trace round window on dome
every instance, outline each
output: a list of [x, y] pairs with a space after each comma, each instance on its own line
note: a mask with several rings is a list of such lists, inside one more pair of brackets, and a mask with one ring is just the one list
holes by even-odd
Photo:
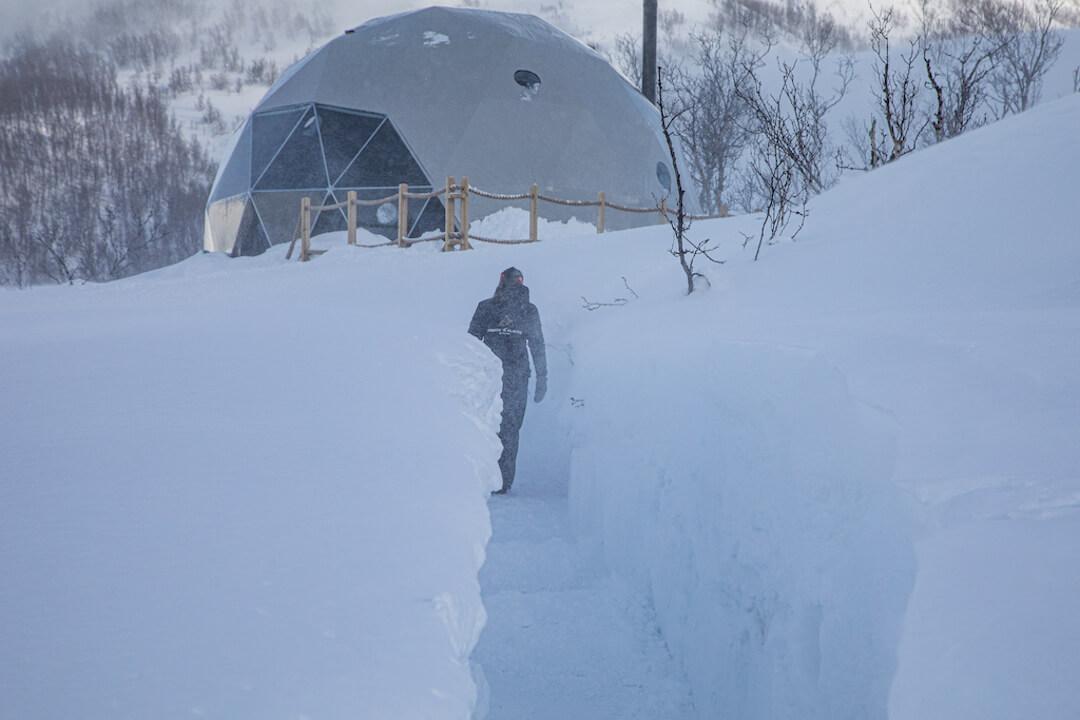
[[387, 202], [377, 207], [376, 214], [377, 222], [381, 225], [392, 225], [396, 223], [398, 218], [398, 211], [396, 206], [392, 203]]
[[656, 166], [656, 176], [660, 184], [665, 190], [670, 191], [671, 189], [671, 175], [667, 166], [662, 162], [658, 162]]
[[541, 84], [541, 78], [534, 72], [529, 70], [521, 69], [514, 72], [514, 79], [516, 83], [524, 88], [530, 93], [535, 95], [539, 91]]

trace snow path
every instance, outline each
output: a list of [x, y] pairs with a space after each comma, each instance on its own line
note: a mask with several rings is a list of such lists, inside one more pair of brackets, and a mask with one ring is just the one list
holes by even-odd
[[521, 473], [511, 496], [493, 498], [490, 504], [493, 533], [480, 579], [488, 620], [472, 659], [481, 665], [490, 688], [489, 720], [520, 718], [672, 719], [692, 717], [689, 688], [660, 637], [650, 611], [607, 572], [591, 543], [577, 541], [571, 532], [565, 483], [542, 483]]

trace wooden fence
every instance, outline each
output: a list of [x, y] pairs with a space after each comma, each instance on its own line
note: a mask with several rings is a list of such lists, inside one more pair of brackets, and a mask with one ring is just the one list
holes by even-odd
[[[522, 244], [538, 242], [538, 207], [540, 202], [573, 207], [597, 207], [596, 230], [598, 234], [605, 232], [606, 215], [609, 209], [627, 213], [656, 214], [666, 220], [669, 212], [665, 199], [653, 207], [631, 207], [608, 201], [604, 192], [599, 192], [596, 200], [569, 200], [540, 194], [538, 185], [533, 184], [528, 193], [502, 194], [488, 192], [471, 186], [467, 177], [462, 178], [460, 183], [452, 176], [447, 178], [445, 187], [428, 193], [410, 192], [408, 184], [402, 183], [395, 194], [382, 198], [370, 200], [359, 200], [356, 191], [348, 191], [346, 201], [333, 204], [312, 205], [309, 197], [302, 198], [297, 229], [286, 256], [290, 260], [298, 239], [300, 243], [300, 261], [306, 261], [319, 252], [311, 249], [312, 214], [327, 210], [346, 209], [348, 245], [369, 248], [392, 246], [407, 247], [419, 242], [443, 242], [442, 251], [473, 248], [470, 241], [498, 244]], [[520, 239], [501, 239], [478, 236], [470, 232], [469, 201], [472, 195], [492, 200], [511, 202], [528, 200], [529, 204], [529, 237]], [[397, 239], [375, 244], [362, 244], [357, 242], [357, 207], [362, 206], [377, 206], [392, 202], [397, 204]], [[434, 237], [418, 239], [408, 239], [408, 216], [409, 200], [426, 200], [442, 196], [445, 213], [443, 234]], [[691, 220], [711, 219], [724, 216], [690, 215]]]

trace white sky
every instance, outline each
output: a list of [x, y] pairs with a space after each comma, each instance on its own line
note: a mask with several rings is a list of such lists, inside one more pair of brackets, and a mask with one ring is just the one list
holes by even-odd
[[[480, 8], [536, 13], [552, 20], [563, 29], [585, 39], [608, 39], [618, 33], [639, 30], [641, 22], [641, 0], [477, 0]], [[334, 17], [343, 28], [356, 25], [373, 17], [436, 4], [456, 5], [460, 2], [436, 2], [432, 0], [330, 0], [329, 5], [335, 8]], [[67, 13], [79, 10], [93, 4], [85, 0], [0, 0], [0, 36], [48, 12]], [[698, 23], [707, 19], [712, 5], [710, 0], [659, 0], [660, 10], [677, 10], [685, 15], [689, 23]], [[862, 17], [867, 6], [867, 0], [819, 0], [820, 4], [847, 21]], [[552, 8], [558, 17], [552, 19]]]
[[[589, 37], [608, 38], [621, 32], [641, 30], [642, 0], [479, 0], [479, 8], [534, 13], [552, 20], [551, 11], [545, 12], [544, 8], [555, 8], [560, 17], [559, 25], [565, 30], [585, 39]], [[436, 4], [464, 4], [460, 3], [441, 3], [428, 0], [334, 0], [338, 19], [343, 21], [352, 17], [361, 17], [355, 24], [371, 17]], [[683, 14], [689, 23], [700, 23], [706, 21], [713, 6], [711, 0], [659, 0], [660, 11], [676, 10]], [[868, 0], [818, 0], [819, 4], [845, 20], [852, 20], [862, 17]], [[907, 0], [893, 0], [898, 4], [904, 4]]]

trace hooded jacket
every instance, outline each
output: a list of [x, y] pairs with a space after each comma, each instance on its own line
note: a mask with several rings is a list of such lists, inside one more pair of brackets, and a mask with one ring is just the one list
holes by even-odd
[[500, 285], [493, 296], [479, 303], [470, 324], [468, 332], [485, 343], [503, 363], [504, 375], [531, 375], [528, 356], [530, 352], [538, 377], [546, 378], [547, 373], [545, 345], [538, 310], [530, 301], [528, 288], [523, 285]]

